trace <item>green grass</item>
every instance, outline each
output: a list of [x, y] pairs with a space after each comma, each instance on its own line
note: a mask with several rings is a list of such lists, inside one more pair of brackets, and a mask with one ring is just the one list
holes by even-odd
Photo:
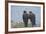
[[[17, 23], [12, 23], [11, 26], [13, 28], [24, 28], [24, 23], [20, 22], [20, 23], [15, 22]], [[32, 27], [32, 24], [30, 23], [28, 23], [28, 27]]]

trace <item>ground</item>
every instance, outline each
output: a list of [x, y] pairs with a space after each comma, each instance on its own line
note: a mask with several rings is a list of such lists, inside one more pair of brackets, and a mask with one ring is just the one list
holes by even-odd
[[[20, 23], [15, 22], [17, 23], [12, 23], [11, 26], [13, 28], [24, 28], [24, 23], [20, 22]], [[28, 27], [31, 27], [32, 26], [31, 23], [28, 23]]]

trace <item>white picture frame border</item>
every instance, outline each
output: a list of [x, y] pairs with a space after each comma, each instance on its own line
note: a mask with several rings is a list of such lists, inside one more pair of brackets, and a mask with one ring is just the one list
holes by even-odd
[[[35, 4], [27, 4], [15, 3], [8, 3], [8, 32], [17, 31], [21, 31], [32, 30], [42, 30], [43, 28], [43, 5]], [[40, 27], [36, 27], [28, 28], [11, 28], [11, 5], [15, 5], [24, 6], [40, 6], [41, 8], [41, 26]]]

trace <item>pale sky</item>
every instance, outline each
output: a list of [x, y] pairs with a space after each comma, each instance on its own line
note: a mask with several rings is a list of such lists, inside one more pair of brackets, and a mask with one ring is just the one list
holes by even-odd
[[40, 23], [40, 20], [41, 16], [40, 18], [41, 14], [40, 16], [41, 11], [41, 7], [33, 6], [16, 6], [12, 5], [11, 8], [11, 19], [15, 22], [20, 22], [18, 21], [22, 22], [23, 21], [22, 17], [23, 13], [24, 10], [27, 11], [28, 14], [30, 10], [31, 11], [35, 14], [36, 19], [36, 23]]

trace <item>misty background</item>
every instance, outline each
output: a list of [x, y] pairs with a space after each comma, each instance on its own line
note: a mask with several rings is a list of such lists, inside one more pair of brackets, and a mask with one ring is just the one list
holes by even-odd
[[11, 5], [11, 17], [12, 23], [16, 23], [17, 22], [18, 23], [23, 22], [23, 18], [22, 18], [24, 10], [27, 11], [28, 14], [30, 10], [31, 11], [35, 14], [35, 22], [37, 25], [38, 27], [40, 25], [41, 21], [41, 7], [37, 6], [17, 6]]

